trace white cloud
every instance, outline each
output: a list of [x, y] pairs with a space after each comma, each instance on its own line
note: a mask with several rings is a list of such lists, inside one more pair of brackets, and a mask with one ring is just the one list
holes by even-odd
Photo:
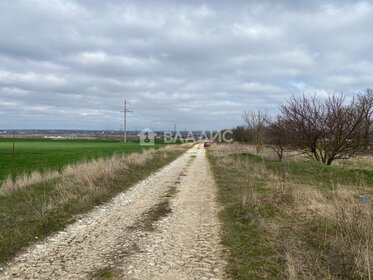
[[256, 92], [265, 92], [269, 93], [274, 92], [281, 92], [282, 90], [281, 88], [268, 84], [263, 84], [256, 82], [249, 82], [241, 85], [240, 88], [241, 88], [247, 91]]
[[274, 27], [268, 27], [250, 23], [246, 24], [237, 23], [235, 24], [234, 24], [232, 29], [235, 36], [239, 37], [243, 36], [248, 38], [251, 39], [274, 39], [274, 40], [282, 34], [279, 33], [281, 33], [279, 29], [273, 26]]
[[[179, 1], [123, 1], [29, 0], [0, 1], [0, 115], [0, 128], [30, 127], [51, 128], [101, 128], [120, 129], [122, 120], [120, 112], [124, 98], [130, 99], [134, 113], [129, 116], [129, 129], [148, 127], [155, 129], [171, 128], [175, 122], [180, 126], [193, 129], [233, 127], [241, 122], [241, 112], [246, 109], [275, 111], [278, 102], [293, 94], [318, 92], [321, 96], [342, 91], [347, 95], [373, 86], [372, 25], [373, 4], [369, 1], [329, 0], [294, 1], [256, 0], [247, 2], [239, 1], [233, 5], [228, 1], [183, 2]], [[27, 103], [27, 110], [22, 109]]]

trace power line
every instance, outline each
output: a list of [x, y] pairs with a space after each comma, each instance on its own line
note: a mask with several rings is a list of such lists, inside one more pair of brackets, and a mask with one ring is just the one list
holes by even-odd
[[127, 103], [129, 103], [125, 98], [124, 103], [124, 110], [122, 111], [124, 116], [123, 115], [124, 119], [123, 118], [124, 122], [124, 127], [123, 142], [126, 143], [127, 141], [127, 112], [134, 112], [127, 109]]

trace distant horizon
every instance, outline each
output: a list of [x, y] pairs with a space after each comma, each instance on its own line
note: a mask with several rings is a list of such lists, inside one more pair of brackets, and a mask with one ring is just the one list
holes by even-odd
[[[0, 128], [0, 132], [4, 132], [4, 131], [8, 132], [19, 131], [41, 131], [39, 132], [46, 131], [87, 131], [85, 132], [94, 131], [108, 131], [119, 132], [123, 132], [123, 130], [102, 129], [4, 129]], [[181, 131], [179, 132], [188, 131], [196, 132], [203, 131], [214, 131], [225, 130], [223, 129], [207, 129], [197, 130], [199, 129], [191, 130], [184, 130], [180, 129], [180, 130], [177, 129], [176, 131]], [[127, 130], [127, 134], [129, 132], [134, 132], [141, 131], [146, 128], [142, 128], [144, 129], [136, 130]], [[152, 130], [155, 132], [173, 131], [175, 130]], [[225, 128], [228, 129], [230, 128]]]

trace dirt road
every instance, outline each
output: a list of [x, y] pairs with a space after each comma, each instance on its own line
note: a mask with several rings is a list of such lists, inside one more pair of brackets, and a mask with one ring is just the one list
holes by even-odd
[[197, 145], [166, 167], [115, 198], [110, 202], [81, 217], [77, 222], [69, 226], [65, 230], [30, 248], [10, 263], [0, 275], [0, 279], [89, 279], [104, 276], [121, 279], [224, 279], [224, 248], [220, 245], [219, 224], [217, 216], [218, 208], [215, 198], [215, 188], [203, 147]]

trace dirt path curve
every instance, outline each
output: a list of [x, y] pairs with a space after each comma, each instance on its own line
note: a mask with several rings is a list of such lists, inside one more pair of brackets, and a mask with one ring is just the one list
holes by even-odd
[[130, 189], [114, 198], [111, 202], [97, 208], [60, 232], [33, 246], [12, 261], [0, 275], [0, 279], [89, 279], [99, 275], [98, 271], [110, 274], [115, 279], [224, 279], [224, 248], [220, 245], [219, 224], [217, 216], [218, 208], [215, 198], [215, 186], [209, 168], [204, 149], [201, 145], [197, 145], [175, 161]]

